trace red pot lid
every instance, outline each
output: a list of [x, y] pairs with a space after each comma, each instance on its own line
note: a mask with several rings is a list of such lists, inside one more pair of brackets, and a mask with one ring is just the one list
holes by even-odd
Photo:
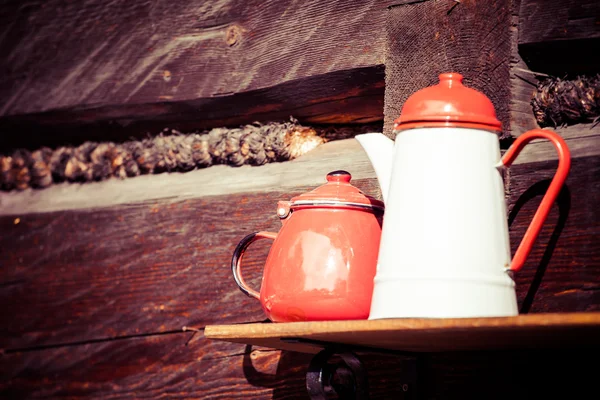
[[497, 131], [501, 130], [501, 123], [497, 118], [493, 104], [486, 95], [474, 89], [462, 85], [463, 76], [458, 73], [444, 73], [439, 75], [439, 83], [435, 85], [419, 90], [409, 97], [404, 104], [400, 115], [395, 121], [394, 127], [395, 131], [421, 127], [460, 127], [482, 129]]
[[363, 208], [379, 210], [383, 210], [384, 206], [383, 202], [364, 194], [357, 188], [350, 184], [351, 175], [348, 171], [338, 170], [329, 173], [326, 177], [327, 183], [318, 187], [311, 191], [292, 198], [290, 206], [292, 209], [302, 207], [326, 207], [349, 208]]

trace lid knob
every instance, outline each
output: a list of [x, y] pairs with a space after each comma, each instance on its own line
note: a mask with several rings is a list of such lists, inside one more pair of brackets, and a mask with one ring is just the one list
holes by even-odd
[[342, 170], [337, 170], [329, 173], [326, 175], [327, 182], [342, 182], [349, 183], [351, 179], [351, 175], [349, 172]]
[[458, 73], [450, 72], [452, 73], [443, 73], [439, 75], [439, 81], [449, 87], [452, 87], [453, 83], [462, 84], [463, 79], [463, 75], [462, 75]]

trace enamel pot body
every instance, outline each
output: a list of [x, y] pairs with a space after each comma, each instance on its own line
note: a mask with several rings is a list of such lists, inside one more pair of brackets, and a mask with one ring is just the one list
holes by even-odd
[[[278, 233], [258, 232], [248, 235], [238, 244], [232, 259], [232, 271], [237, 284], [243, 292], [252, 297], [258, 298], [267, 317], [275, 322], [367, 319], [369, 314], [381, 234], [383, 204], [365, 196], [349, 184], [350, 175], [343, 170], [328, 175], [328, 184], [307, 195], [302, 195], [290, 201], [280, 201], [277, 210], [283, 225]], [[273, 240], [264, 268], [260, 291], [252, 290], [243, 280], [241, 271], [243, 255], [253, 241], [264, 238]], [[351, 189], [354, 198], [346, 196], [345, 189]]]

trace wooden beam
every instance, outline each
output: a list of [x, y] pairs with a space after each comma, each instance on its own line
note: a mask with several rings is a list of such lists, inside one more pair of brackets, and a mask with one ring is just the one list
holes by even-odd
[[[172, 3], [118, 0], [107, 4], [100, 0], [89, 0], [75, 4], [67, 0], [33, 1], [26, 4], [13, 0], [0, 4], [0, 67], [4, 72], [0, 80], [0, 116], [35, 115], [24, 121], [58, 125], [68, 122], [68, 110], [76, 110], [72, 117], [75, 121], [105, 120], [121, 124], [149, 117], [169, 122], [185, 119], [214, 124], [267, 117], [287, 116], [294, 112], [313, 121], [339, 122], [373, 120], [373, 110], [367, 104], [378, 101], [362, 91], [360, 82], [341, 83], [344, 77], [351, 81], [361, 80], [354, 72], [383, 65], [385, 39], [382, 27], [389, 1], [313, 1], [299, 3], [290, 0], [273, 2], [249, 1], [241, 3], [225, 0], [208, 2], [196, 0], [174, 7]], [[338, 78], [316, 81], [310, 79], [330, 73], [339, 73]], [[352, 104], [362, 96], [367, 96], [360, 103], [368, 108], [364, 113], [356, 112], [360, 107]], [[283, 84], [309, 79], [291, 87]], [[346, 101], [347, 105], [318, 104]]]
[[56, 109], [94, 105], [139, 104], [187, 100], [231, 94], [269, 87], [296, 79], [330, 72], [382, 64], [384, 37], [379, 23], [384, 20], [387, 3], [373, 1], [314, 1], [299, 3], [288, 1], [269, 2], [251, 1], [235, 4], [228, 0], [208, 2], [195, 0], [176, 7], [167, 2], [150, 3], [143, 1], [116, 1], [108, 5], [99, 0], [89, 0], [75, 5], [65, 0], [31, 1], [25, 7], [18, 1], [4, 2], [2, 6], [2, 65], [8, 72], [3, 77], [0, 92], [6, 100], [1, 109], [1, 115], [26, 114]]
[[[249, 233], [262, 230], [279, 231], [281, 224], [276, 213], [277, 201], [302, 193], [309, 188], [297, 187], [286, 191], [216, 196], [178, 201], [165, 199], [98, 209], [74, 210], [0, 217], [0, 246], [3, 260], [0, 275], [0, 325], [5, 327], [0, 333], [0, 348], [35, 346], [97, 338], [180, 330], [184, 326], [201, 326], [219, 321], [241, 322], [265, 320], [259, 301], [244, 296], [234, 283], [229, 266], [235, 245]], [[261, 273], [270, 243], [258, 243], [245, 258], [250, 285], [260, 287]], [[355, 184], [367, 191], [372, 183], [356, 180]]]
[[[600, 155], [572, 159], [571, 169], [565, 185], [550, 214], [523, 269], [515, 276], [518, 289], [519, 303], [522, 311], [545, 312], [563, 308], [575, 311], [600, 311], [600, 244], [597, 239], [600, 235], [600, 210], [597, 206], [600, 198], [600, 186], [597, 181], [600, 174]], [[555, 172], [557, 163], [555, 159], [514, 165], [510, 170], [509, 217], [511, 248], [514, 254]]]
[[[529, 130], [539, 128], [532, 109], [531, 102], [537, 83], [544, 77], [536, 74], [536, 69], [531, 68], [523, 59], [519, 45], [522, 30], [528, 30], [527, 21], [533, 21], [533, 17], [529, 15], [525, 5], [534, 3], [521, 0], [517, 0], [514, 5], [512, 12], [512, 24], [511, 37], [510, 86], [511, 90], [510, 107], [510, 130], [513, 137], [517, 137]], [[580, 123], [568, 126], [552, 127], [543, 128], [552, 130], [560, 134], [567, 142], [574, 157], [586, 157], [600, 154], [600, 125], [592, 123]], [[556, 153], [552, 146], [547, 141], [535, 141], [526, 147], [516, 162], [526, 163], [556, 159]], [[546, 65], [555, 65], [559, 59], [572, 60], [572, 58], [554, 52], [552, 58]], [[547, 12], [546, 8], [539, 3], [537, 8], [538, 12]], [[555, 2], [542, 2], [555, 8], [560, 6]], [[555, 18], [548, 17], [550, 27], [555, 22]], [[569, 2], [562, 2], [566, 8]], [[600, 63], [597, 63], [596, 69], [600, 68]], [[536, 23], [542, 20], [535, 18]]]
[[[56, 398], [82, 398], [99, 399], [176, 397], [190, 399], [240, 398], [263, 399], [307, 399], [305, 375], [312, 355], [284, 351], [280, 352], [258, 347], [216, 342], [195, 337], [190, 340], [191, 333], [187, 333], [93, 343], [50, 349], [4, 354], [0, 360], [0, 397], [10, 399], [47, 397]], [[517, 393], [526, 398], [583, 398], [595, 389], [595, 370], [584, 362], [599, 355], [595, 348], [584, 352], [569, 348], [566, 342], [565, 348], [552, 351], [516, 351], [424, 354], [420, 359], [417, 386], [407, 384], [406, 367], [401, 357], [391, 354], [357, 352], [365, 367], [369, 386], [369, 399], [405, 398], [408, 393], [418, 393], [421, 400], [470, 398], [505, 399]]]
[[519, 50], [531, 69], [537, 72], [550, 73], [556, 75], [562, 75], [568, 72], [575, 73], [598, 73], [600, 64], [600, 54], [597, 50], [600, 46], [600, 2], [593, 0], [521, 0], [519, 17]]
[[[178, 397], [198, 399], [203, 398], [248, 398], [257, 399], [270, 398], [274, 394], [301, 393], [304, 388], [304, 373], [310, 357], [293, 353], [285, 353], [241, 345], [233, 345], [204, 340], [201, 333], [194, 335], [190, 332], [127, 339], [5, 354], [0, 361], [0, 397], [15, 399], [21, 398], [48, 397], [56, 398], [78, 396], [97, 399]], [[393, 372], [384, 370], [374, 376], [391, 377]]]
[[[281, 226], [275, 212], [276, 201], [289, 198], [315, 186], [300, 186], [249, 193], [242, 192], [183, 199], [165, 198], [106, 206], [37, 213], [32, 209], [27, 212], [0, 217], [0, 245], [3, 262], [0, 278], [0, 325], [6, 327], [0, 333], [0, 348], [37, 346], [107, 337], [180, 330], [183, 326], [258, 321], [265, 318], [257, 301], [245, 297], [234, 284], [229, 266], [234, 247], [247, 233], [262, 230], [277, 231]], [[597, 201], [600, 196], [596, 179], [600, 172], [600, 156], [574, 158], [566, 189], [548, 220], [523, 271], [516, 275], [519, 304], [529, 303], [530, 311], [595, 311], [600, 305], [600, 249], [594, 238], [599, 235]], [[510, 234], [514, 252], [536, 208], [545, 184], [554, 174], [555, 161], [517, 165], [510, 169]], [[261, 270], [269, 247], [269, 243], [256, 245], [247, 258], [250, 285], [259, 286]], [[356, 179], [355, 184], [369, 194], [377, 195], [377, 181], [370, 179]], [[534, 302], [528, 293], [530, 282], [538, 280]], [[546, 269], [541, 285], [535, 273], [539, 268]]]
[[0, 151], [6, 152], [19, 147], [34, 149], [44, 146], [72, 145], [88, 141], [123, 141], [130, 138], [144, 138], [151, 134], [157, 134], [166, 127], [186, 132], [224, 126], [235, 127], [246, 123], [289, 120], [291, 115], [305, 124], [315, 125], [330, 124], [362, 124], [383, 120], [384, 66], [377, 66], [338, 71], [292, 80], [266, 88], [222, 96], [175, 101], [161, 101], [153, 103], [137, 104], [82, 105], [77, 107], [32, 114], [8, 116], [0, 119], [0, 130], [3, 136]]

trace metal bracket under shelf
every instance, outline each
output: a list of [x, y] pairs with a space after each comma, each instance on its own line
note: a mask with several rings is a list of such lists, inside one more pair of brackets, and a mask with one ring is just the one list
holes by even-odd
[[[338, 399], [369, 400], [369, 394], [367, 372], [362, 362], [354, 351], [361, 350], [377, 353], [382, 350], [367, 348], [358, 348], [354, 346], [346, 346], [335, 343], [329, 343], [305, 339], [285, 338], [280, 340], [291, 342], [301, 342], [324, 348], [311, 359], [306, 377], [306, 387], [311, 400], [325, 400], [333, 396]], [[403, 396], [400, 398], [413, 400], [417, 400], [417, 355], [397, 354], [402, 359], [402, 366], [400, 371]], [[396, 352], [384, 351], [388, 355]]]

